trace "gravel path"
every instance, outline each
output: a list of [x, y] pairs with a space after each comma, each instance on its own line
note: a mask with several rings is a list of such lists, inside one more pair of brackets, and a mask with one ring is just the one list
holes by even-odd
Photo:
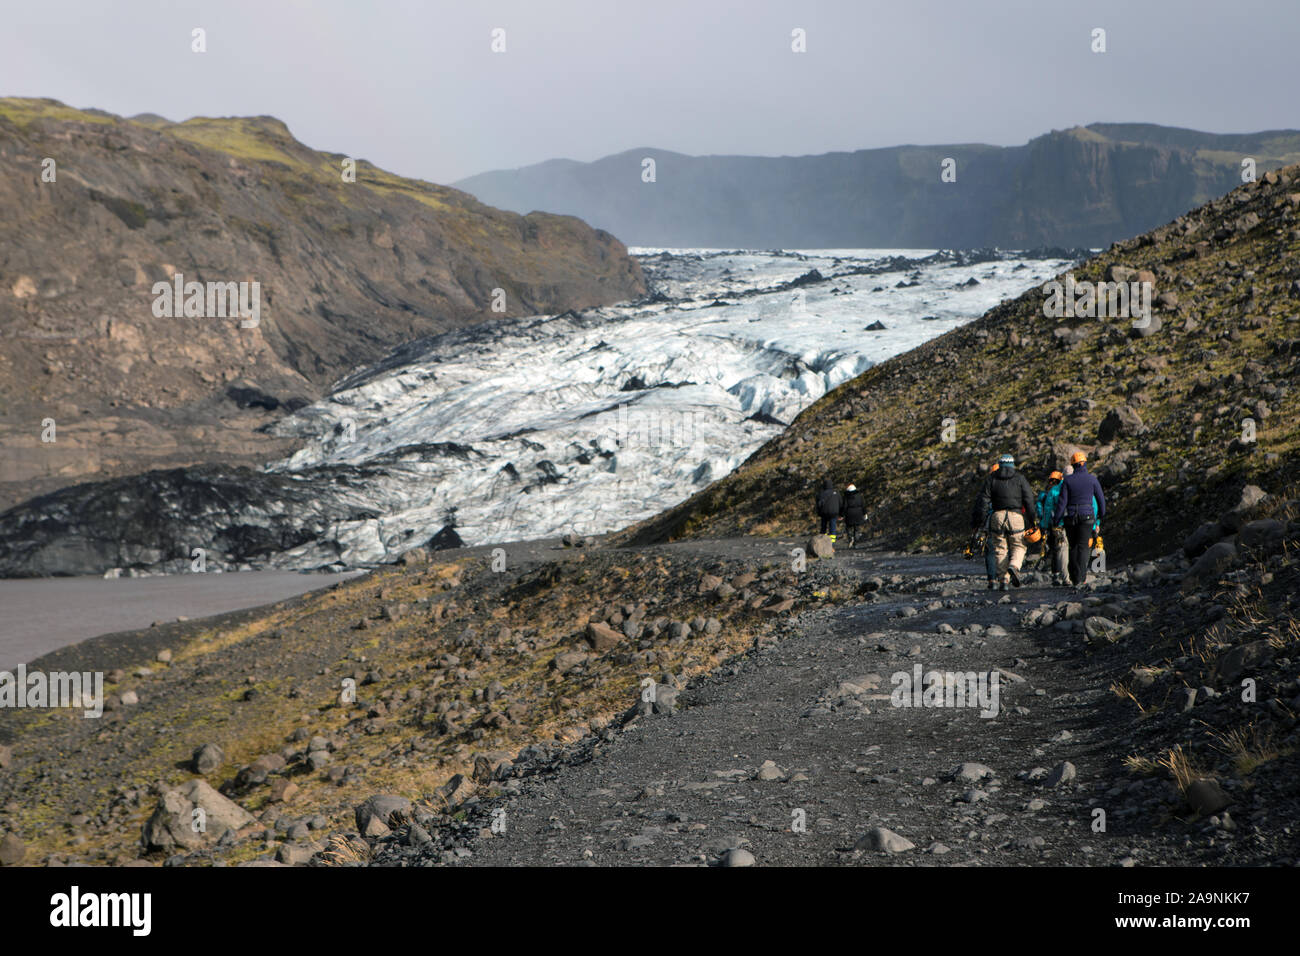
[[[507, 796], [479, 812], [503, 811], [504, 834], [476, 833], [454, 858], [461, 865], [714, 865], [719, 864], [831, 865], [848, 862], [905, 865], [1105, 865], [1193, 860], [1173, 836], [1125, 824], [1135, 812], [1126, 793], [1106, 792], [1118, 775], [1111, 728], [1123, 718], [1103, 680], [1057, 631], [1023, 631], [1016, 622], [1027, 606], [1061, 599], [1060, 590], [1030, 587], [1009, 596], [988, 593], [966, 563], [945, 558], [860, 556], [840, 552], [834, 562], [865, 577], [899, 575], [880, 601], [808, 611], [787, 625], [788, 633], [680, 693], [678, 713], [643, 716], [543, 771], [506, 781]], [[1002, 670], [998, 717], [982, 719], [977, 709], [894, 707], [888, 697], [895, 672], [911, 672], [918, 663], [926, 672]], [[879, 826], [915, 844], [897, 854], [866, 849], [859, 841]], [[407, 862], [454, 859], [434, 843], [421, 853], [409, 848]], [[1068, 760], [1078, 777], [1053, 786], [1042, 778]], [[1092, 829], [1094, 804], [1111, 812], [1106, 833]], [[716, 542], [707, 546], [716, 553], [745, 544]], [[839, 686], [852, 681], [866, 693]]]

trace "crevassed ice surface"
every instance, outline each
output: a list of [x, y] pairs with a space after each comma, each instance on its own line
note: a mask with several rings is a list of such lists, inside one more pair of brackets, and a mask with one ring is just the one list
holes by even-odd
[[[308, 477], [323, 467], [362, 468], [363, 480], [348, 481], [346, 497], [375, 516], [336, 523], [328, 560], [350, 566], [388, 560], [449, 528], [467, 545], [615, 530], [660, 512], [730, 472], [816, 398], [879, 361], [919, 345], [1062, 271], [1070, 260], [1003, 258], [966, 265], [943, 260], [916, 264], [934, 250], [829, 250], [773, 253], [636, 249], [654, 294], [648, 302], [553, 316], [505, 320], [407, 346], [400, 357], [346, 378], [329, 398], [300, 410], [275, 428], [305, 441], [300, 451], [268, 470]], [[308, 545], [274, 559], [278, 566], [315, 566], [326, 560], [327, 549]], [[815, 268], [829, 280], [780, 289]], [[864, 329], [879, 320], [884, 331]]]

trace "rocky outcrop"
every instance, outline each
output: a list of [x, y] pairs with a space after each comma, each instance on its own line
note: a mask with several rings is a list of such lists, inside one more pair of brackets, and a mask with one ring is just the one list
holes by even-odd
[[[273, 117], [134, 122], [98, 112], [72, 110], [50, 100], [0, 99], [0, 217], [7, 224], [0, 242], [0, 338], [0, 507], [81, 480], [206, 461], [248, 465], [281, 456], [292, 444], [256, 431], [274, 417], [321, 394], [333, 380], [412, 339], [498, 317], [560, 312], [639, 297], [646, 289], [639, 267], [618, 240], [571, 217], [538, 213], [523, 216], [494, 209], [457, 190], [402, 178], [357, 160], [354, 181], [345, 181], [345, 156], [310, 150]], [[247, 329], [235, 318], [156, 315], [154, 285], [180, 274], [187, 282], [259, 282], [259, 323]], [[47, 419], [55, 422], [54, 442], [45, 435]]]

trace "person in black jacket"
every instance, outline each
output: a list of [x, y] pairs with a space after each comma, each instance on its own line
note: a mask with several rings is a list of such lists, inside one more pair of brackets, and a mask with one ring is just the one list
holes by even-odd
[[821, 521], [821, 533], [830, 535], [833, 541], [837, 538], [838, 521], [843, 511], [843, 498], [835, 489], [832, 481], [828, 476], [823, 483], [823, 487], [816, 500], [816, 512]]
[[1087, 455], [1081, 451], [1075, 453], [1070, 460], [1074, 470], [1063, 479], [1053, 515], [1054, 523], [1063, 520], [1069, 544], [1069, 577], [1071, 585], [1081, 588], [1086, 584], [1089, 556], [1089, 541], [1094, 525], [1105, 517], [1106, 509], [1105, 497], [1098, 479], [1086, 469]]
[[843, 505], [843, 515], [850, 548], [855, 548], [859, 530], [865, 522], [865, 500], [863, 495], [852, 482], [846, 487]]
[[[1026, 478], [1015, 469], [1014, 457], [1005, 453], [999, 460], [997, 470], [991, 473], [981, 491], [972, 514], [972, 530], [977, 529], [983, 520], [987, 522], [988, 536], [986, 547], [992, 549], [997, 566], [990, 565], [990, 569], [996, 576], [999, 587], [1006, 591], [1008, 580], [1015, 588], [1021, 585], [1019, 574], [1026, 550], [1023, 532], [1036, 515], [1036, 502], [1033, 490]], [[993, 588], [995, 581], [991, 575], [988, 587]]]

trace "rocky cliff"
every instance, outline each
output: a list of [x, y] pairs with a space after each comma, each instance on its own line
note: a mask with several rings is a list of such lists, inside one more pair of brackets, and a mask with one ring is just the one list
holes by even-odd
[[[50, 100], [0, 99], [0, 338], [0, 508], [76, 481], [207, 461], [250, 465], [283, 454], [287, 444], [257, 430], [288, 407], [319, 396], [331, 381], [413, 339], [497, 316], [554, 312], [635, 298], [646, 291], [640, 268], [617, 239], [570, 216], [502, 213], [457, 190], [399, 177], [357, 159], [354, 182], [347, 180], [344, 155], [316, 151], [295, 140], [283, 123], [270, 117], [168, 121], [148, 115], [130, 119], [70, 108]], [[237, 318], [156, 315], [154, 285], [180, 273], [184, 282], [259, 282], [259, 323], [246, 329]]]
[[[795, 157], [690, 156], [654, 149], [635, 149], [590, 163], [556, 160], [516, 170], [488, 172], [456, 183], [486, 202], [520, 212], [543, 208], [577, 215], [635, 245], [736, 248], [943, 248], [1071, 246], [1098, 247], [1145, 232], [1240, 184], [1242, 159], [1254, 159], [1257, 173], [1300, 160], [1300, 131], [1274, 131], [1240, 135], [1221, 135], [1141, 124], [1095, 124], [1046, 134], [1018, 147], [960, 144], [898, 147]], [[642, 182], [643, 159], [655, 159], [655, 182]], [[941, 180], [944, 160], [955, 159], [954, 182]]]

